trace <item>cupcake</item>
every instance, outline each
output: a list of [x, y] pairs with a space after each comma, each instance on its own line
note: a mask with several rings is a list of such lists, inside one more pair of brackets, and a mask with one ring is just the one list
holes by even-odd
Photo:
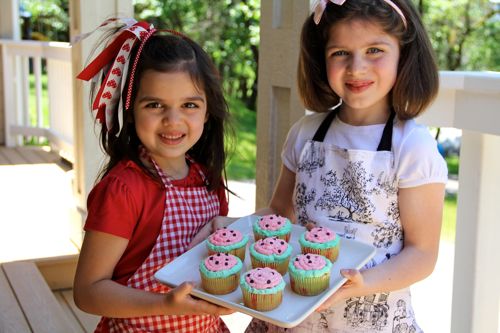
[[224, 253], [217, 253], [210, 256], [200, 262], [199, 269], [203, 289], [209, 293], [217, 295], [222, 295], [230, 293], [238, 288], [238, 284], [240, 277], [240, 272], [243, 266], [241, 260], [236, 256]]
[[277, 237], [283, 239], [287, 242], [289, 242], [292, 228], [290, 220], [285, 217], [273, 214], [271, 215], [266, 215], [259, 218], [253, 225], [253, 231], [255, 240], [263, 239], [270, 237]]
[[328, 258], [332, 263], [336, 261], [338, 257], [340, 244], [340, 237], [334, 232], [328, 228], [324, 227], [316, 227], [308, 231], [306, 231], [299, 237], [299, 243], [301, 247], [301, 253], [310, 253], [322, 255]]
[[281, 275], [285, 275], [288, 269], [289, 260], [292, 252], [292, 246], [285, 241], [276, 237], [270, 237], [258, 240], [250, 246], [250, 256], [253, 268], [262, 267], [268, 267], [277, 270]]
[[289, 262], [289, 272], [291, 289], [297, 294], [305, 296], [313, 296], [319, 294], [328, 288], [330, 280], [330, 271], [332, 267], [332, 263], [324, 256], [313, 254], [298, 254]]
[[243, 263], [245, 256], [246, 245], [248, 241], [248, 236], [244, 235], [239, 231], [226, 228], [221, 228], [223, 229], [219, 229], [210, 235], [206, 243], [208, 250], [208, 254], [211, 255], [217, 253], [227, 253], [235, 255], [239, 257]]
[[282, 303], [283, 291], [285, 287], [285, 283], [282, 276], [276, 270], [266, 267], [264, 268], [257, 268], [247, 271], [245, 274], [241, 275], [240, 281], [240, 285], [243, 295], [244, 305], [252, 309], [260, 311], [269, 311], [274, 309]]

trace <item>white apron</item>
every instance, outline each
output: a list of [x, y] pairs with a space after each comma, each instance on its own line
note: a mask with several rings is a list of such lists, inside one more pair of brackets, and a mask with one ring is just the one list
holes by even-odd
[[[308, 221], [331, 228], [342, 238], [352, 239], [373, 245], [376, 249], [375, 257], [363, 268], [374, 267], [400, 252], [403, 245], [403, 232], [399, 216], [398, 200], [397, 196], [398, 186], [392, 149], [392, 133], [394, 113], [392, 113], [386, 125], [377, 151], [349, 150], [322, 142], [337, 112], [335, 109], [323, 121], [312, 140], [306, 143], [301, 153], [297, 169], [294, 196], [294, 205], [298, 223], [305, 225]], [[346, 299], [328, 310], [319, 313], [315, 312], [300, 324], [285, 332], [395, 332], [408, 333], [423, 332], [415, 322], [409, 289]], [[284, 332], [285, 329], [269, 325], [262, 322], [253, 322], [246, 332]]]

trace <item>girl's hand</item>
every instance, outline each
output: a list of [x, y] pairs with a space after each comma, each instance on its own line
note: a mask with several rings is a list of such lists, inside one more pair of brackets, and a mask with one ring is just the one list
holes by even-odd
[[166, 294], [165, 301], [168, 314], [183, 315], [191, 314], [196, 315], [206, 314], [218, 316], [231, 314], [235, 312], [234, 310], [218, 306], [200, 299], [195, 299], [189, 295], [195, 285], [189, 282], [185, 282], [183, 283]]
[[234, 218], [223, 216], [217, 216], [204, 226], [200, 230], [192, 240], [189, 246], [188, 245], [188, 250], [192, 248], [201, 242], [206, 239], [214, 232], [218, 229], [225, 227], [233, 222], [239, 218]]
[[337, 291], [315, 310], [316, 312], [320, 312], [327, 309], [332, 306], [344, 299], [351, 297], [357, 296], [364, 295], [363, 288], [365, 285], [363, 277], [359, 270], [353, 269], [341, 269], [340, 272], [343, 277], [347, 278], [347, 280]]

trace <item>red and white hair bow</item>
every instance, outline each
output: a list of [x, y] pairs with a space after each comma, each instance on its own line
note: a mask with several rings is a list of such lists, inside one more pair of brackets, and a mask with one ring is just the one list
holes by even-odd
[[[116, 23], [124, 25], [123, 27], [111, 37], [110, 41], [101, 52], [99, 55], [78, 74], [77, 78], [81, 80], [99, 82], [101, 77], [102, 71], [107, 72], [106, 76], [103, 80], [92, 104], [92, 109], [97, 120], [110, 132], [112, 128], [116, 111], [122, 113], [121, 94], [125, 85], [130, 63], [130, 53], [136, 42], [141, 42], [140, 48], [141, 50], [145, 41], [156, 31], [153, 26], [146, 22], [138, 22], [132, 19], [112, 18], [105, 21], [97, 28], [93, 31], [77, 37], [77, 42], [85, 38], [96, 31], [100, 28]], [[140, 53], [138, 51], [133, 64], [133, 75]], [[126, 110], [130, 105], [130, 97], [128, 92], [126, 99]], [[120, 117], [119, 116], [119, 130], [122, 126]]]
[[[318, 25], [321, 20], [321, 18], [326, 8], [328, 3], [330, 2], [340, 6], [344, 4], [347, 0], [319, 0], [316, 4], [314, 8], [314, 14], [313, 19], [316, 25]], [[402, 11], [401, 10], [393, 1], [389, 0], [383, 0], [385, 3], [392, 7], [401, 18], [406, 29], [407, 25], [407, 22], [405, 17]]]

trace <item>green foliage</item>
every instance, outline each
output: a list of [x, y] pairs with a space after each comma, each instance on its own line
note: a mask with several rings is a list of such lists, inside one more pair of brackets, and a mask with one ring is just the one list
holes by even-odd
[[446, 162], [448, 167], [448, 171], [449, 175], [458, 175], [459, 169], [459, 156], [453, 155], [451, 156], [449, 156], [445, 157]]
[[422, 12], [422, 16], [436, 54], [440, 70], [493, 70], [500, 71], [500, 55], [496, 51], [500, 37], [500, 4], [487, 0], [414, 0]]
[[163, 29], [172, 29], [183, 33], [199, 43], [211, 56], [219, 70], [224, 80], [224, 88], [229, 94], [243, 101], [250, 109], [255, 110], [257, 91], [257, 72], [259, 36], [260, 1], [256, 0], [216, 0], [212, 1], [200, 0], [134, 0], [134, 7], [136, 19], [154, 23], [155, 27]]
[[229, 102], [236, 137], [234, 146], [230, 147], [229, 162], [227, 168], [227, 178], [233, 180], [250, 180], [255, 179], [256, 151], [256, 113], [248, 109], [240, 100], [230, 97]]
[[[69, 0], [47, 0], [43, 1], [37, 0], [20, 0], [20, 4], [24, 11], [29, 12], [31, 15], [30, 21], [32, 38], [41, 40], [62, 41], [69, 41]], [[26, 25], [27, 20], [25, 17], [25, 23]]]

